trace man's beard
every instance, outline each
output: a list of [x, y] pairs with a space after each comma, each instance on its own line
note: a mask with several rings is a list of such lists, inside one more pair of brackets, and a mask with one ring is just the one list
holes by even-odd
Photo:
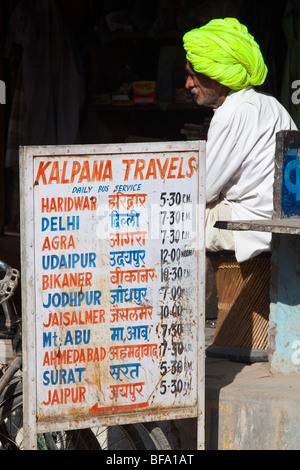
[[218, 101], [218, 97], [215, 91], [210, 89], [206, 89], [206, 91], [205, 95], [201, 94], [197, 88], [198, 87], [195, 87], [191, 89], [191, 93], [193, 97], [193, 99], [200, 107], [200, 105], [204, 106], [208, 106], [210, 107], [216, 105]]

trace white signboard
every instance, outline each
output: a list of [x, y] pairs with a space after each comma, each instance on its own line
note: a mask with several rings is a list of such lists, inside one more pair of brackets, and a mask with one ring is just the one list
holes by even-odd
[[24, 418], [27, 447], [35, 448], [35, 434], [47, 430], [74, 429], [93, 426], [97, 422], [111, 424], [199, 416], [203, 427], [204, 349], [204, 216], [205, 198], [204, 175], [204, 142], [175, 142], [168, 143], [57, 147], [26, 147], [21, 150], [21, 198], [22, 282], [24, 337]]

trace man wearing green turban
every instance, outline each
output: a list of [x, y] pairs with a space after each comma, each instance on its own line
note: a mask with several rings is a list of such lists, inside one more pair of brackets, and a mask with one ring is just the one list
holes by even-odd
[[186, 53], [188, 78], [185, 84], [197, 104], [212, 107], [214, 111], [207, 137], [206, 156], [206, 247], [208, 251], [216, 251], [227, 250], [234, 251], [238, 262], [242, 262], [270, 249], [271, 234], [260, 232], [234, 232], [213, 228], [216, 220], [250, 220], [271, 218], [273, 210], [273, 192], [276, 133], [281, 130], [296, 130], [295, 125], [288, 113], [274, 97], [258, 92], [254, 87], [263, 84], [267, 75], [267, 68], [258, 45], [245, 26], [235, 18], [214, 19], [202, 27], [187, 32], [182, 39]]

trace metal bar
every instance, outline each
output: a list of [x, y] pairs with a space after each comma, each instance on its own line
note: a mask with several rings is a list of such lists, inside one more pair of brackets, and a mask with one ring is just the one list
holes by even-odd
[[234, 230], [241, 230], [239, 231], [247, 230], [278, 233], [296, 234], [300, 234], [300, 219], [271, 219], [269, 220], [254, 220], [224, 221], [217, 221], [214, 226], [219, 229]]
[[[21, 251], [22, 306], [23, 372], [23, 408], [24, 446], [25, 450], [37, 450], [36, 425], [36, 376], [35, 365], [36, 343], [35, 318], [35, 301], [34, 278], [34, 244], [33, 221], [33, 156], [28, 153], [26, 147], [20, 148], [20, 195]], [[25, 194], [27, 190], [31, 191], [32, 198]]]
[[82, 419], [79, 418], [75, 421], [72, 417], [61, 421], [55, 419], [55, 421], [50, 420], [44, 421], [39, 421], [37, 424], [37, 433], [62, 431], [63, 430], [71, 430], [89, 428], [100, 426], [111, 426], [123, 424], [130, 424], [157, 421], [166, 421], [182, 419], [196, 418], [198, 413], [197, 407], [192, 407], [190, 408], [176, 408], [173, 410], [168, 409], [150, 413], [147, 411], [138, 411], [134, 413], [99, 417]]
[[17, 356], [6, 370], [0, 380], [0, 394], [1, 394], [16, 372], [21, 369], [22, 363], [22, 358], [21, 356]]
[[205, 227], [206, 186], [205, 183], [206, 174], [205, 161], [205, 141], [199, 141], [199, 157], [198, 180], [198, 216], [197, 238], [199, 252], [198, 253], [198, 277], [200, 277], [200, 282], [198, 282], [198, 351], [195, 353], [198, 354], [197, 363], [198, 369], [197, 371], [198, 381], [197, 385], [198, 389], [198, 403], [197, 426], [197, 450], [204, 450], [205, 444], [204, 422], [205, 416], [205, 397], [204, 393], [205, 385], [205, 262], [205, 230], [201, 230], [201, 227]]

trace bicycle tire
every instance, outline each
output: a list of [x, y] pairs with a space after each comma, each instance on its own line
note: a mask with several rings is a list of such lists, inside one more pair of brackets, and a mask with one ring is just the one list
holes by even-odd
[[[170, 450], [171, 446], [167, 438], [162, 430], [156, 422], [149, 423], [129, 424], [98, 428], [74, 430], [40, 434], [37, 437], [37, 446], [39, 450]], [[0, 448], [3, 450], [22, 450], [22, 425], [23, 407], [22, 384], [21, 379], [14, 379], [7, 387], [0, 398]]]

